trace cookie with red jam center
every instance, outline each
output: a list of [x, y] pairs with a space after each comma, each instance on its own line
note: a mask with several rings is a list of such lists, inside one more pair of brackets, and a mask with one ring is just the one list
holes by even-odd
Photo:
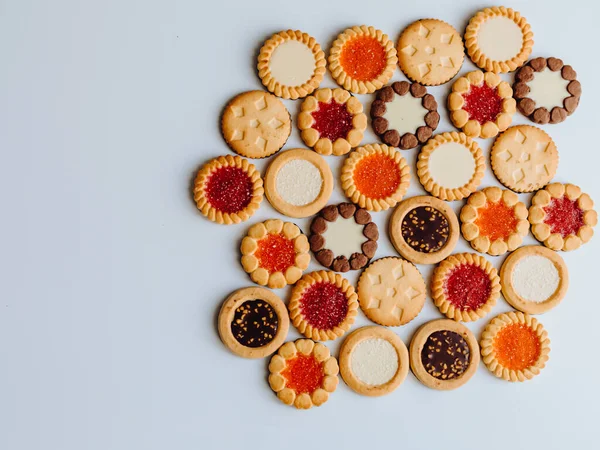
[[330, 271], [318, 271], [304, 275], [293, 288], [289, 305], [290, 317], [294, 326], [305, 336], [315, 340], [332, 340], [344, 334], [354, 322], [357, 313], [358, 305], [357, 296], [351, 284], [340, 275]]
[[219, 157], [210, 161], [201, 168], [196, 177], [193, 190], [194, 199], [199, 210], [209, 219], [220, 224], [233, 224], [248, 220], [258, 208], [263, 198], [263, 181], [254, 165], [241, 157], [228, 155]]
[[593, 228], [597, 222], [597, 216], [592, 199], [577, 186], [570, 184], [552, 183], [536, 193], [532, 199], [532, 205], [529, 211], [529, 221], [532, 226], [532, 231], [537, 240], [543, 242], [545, 246], [555, 250], [569, 251], [578, 248], [592, 238], [594, 232]]
[[301, 132], [301, 136], [306, 145], [313, 148], [317, 152], [324, 155], [343, 155], [361, 143], [367, 123], [367, 119], [364, 113], [362, 104], [346, 90], [340, 88], [332, 89], [326, 88], [317, 90], [313, 95], [309, 96], [303, 101], [298, 119], [298, 126]]
[[500, 279], [495, 268], [484, 258], [478, 255], [469, 253], [453, 254], [440, 263], [434, 272], [431, 286], [433, 300], [438, 309], [450, 319], [466, 322], [473, 321], [485, 316], [495, 304], [500, 291]]
[[448, 106], [451, 113], [451, 119], [456, 128], [461, 128], [466, 135], [470, 137], [490, 138], [507, 129], [512, 121], [512, 116], [516, 110], [516, 103], [512, 96], [512, 89], [508, 83], [501, 80], [497, 74], [490, 72], [483, 73], [477, 70], [457, 79], [452, 86], [452, 92], [448, 98]]

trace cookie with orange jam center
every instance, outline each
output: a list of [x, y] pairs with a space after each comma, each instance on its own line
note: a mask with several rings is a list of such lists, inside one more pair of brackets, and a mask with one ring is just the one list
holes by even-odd
[[484, 362], [490, 371], [495, 375], [508, 381], [524, 381], [538, 375], [545, 365], [550, 349], [548, 336], [541, 323], [529, 315], [518, 312], [513, 312], [506, 314], [502, 314], [494, 318], [486, 327], [483, 332], [480, 346]]
[[476, 251], [496, 256], [514, 250], [521, 245], [523, 237], [527, 235], [529, 228], [529, 224], [527, 220], [528, 212], [526, 206], [520, 201], [515, 193], [495, 187], [490, 187], [473, 193], [468, 199], [467, 203], [461, 210], [460, 217], [462, 224], [461, 229], [463, 236]]
[[341, 182], [346, 195], [351, 201], [368, 210], [375, 211], [385, 210], [396, 205], [404, 196], [410, 184], [410, 170], [408, 165], [397, 149], [383, 144], [368, 144], [353, 151], [346, 160], [342, 169]]
[[260, 285], [265, 285], [271, 288], [281, 288], [288, 284], [292, 284], [299, 280], [310, 261], [308, 239], [295, 224], [278, 220], [267, 220], [267, 221], [253, 225], [243, 239], [240, 247], [242, 255], [241, 261], [244, 269], [250, 276], [253, 281]]
[[363, 26], [350, 27], [341, 33], [333, 43], [328, 60], [331, 73], [336, 82], [351, 92], [363, 94], [371, 93], [380, 88], [390, 80], [398, 60], [396, 50], [386, 34], [372, 27]]

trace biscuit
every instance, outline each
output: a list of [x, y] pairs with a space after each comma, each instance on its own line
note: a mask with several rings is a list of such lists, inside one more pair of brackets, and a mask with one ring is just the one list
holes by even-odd
[[532, 227], [532, 232], [536, 239], [552, 250], [563, 251], [568, 251], [576, 249], [591, 239], [594, 233], [593, 227], [597, 224], [598, 220], [593, 201], [589, 195], [583, 192], [578, 186], [570, 184], [552, 183], [536, 193], [532, 199], [532, 204], [529, 211], [529, 221]]
[[224, 139], [231, 149], [240, 155], [251, 158], [262, 158], [270, 156], [280, 150], [285, 144], [291, 132], [291, 120], [290, 115], [282, 102], [274, 95], [260, 91], [250, 91], [237, 95], [226, 107], [222, 116], [221, 126]]
[[439, 319], [428, 322], [420, 327], [412, 338], [409, 348], [411, 369], [419, 381], [429, 388], [440, 390], [452, 390], [464, 385], [476, 372], [480, 360], [478, 343], [473, 333], [463, 325], [453, 320], [445, 319]]
[[500, 132], [506, 130], [511, 124], [513, 115], [516, 110], [516, 103], [512, 95], [512, 88], [495, 73], [476, 70], [468, 73], [455, 81], [452, 86], [452, 91], [448, 98], [448, 107], [451, 113], [450, 117], [454, 125], [462, 130], [467, 136], [472, 137], [488, 138], [496, 136]]
[[389, 226], [390, 240], [401, 256], [416, 264], [436, 264], [445, 258], [452, 252], [458, 241], [459, 233], [459, 225], [458, 220], [454, 212], [447, 203], [434, 197], [426, 196], [416, 196], [404, 200], [397, 206], [392, 215]]
[[260, 51], [258, 58], [258, 73], [264, 86], [271, 92], [277, 96], [286, 99], [295, 99], [305, 97], [314, 91], [322, 81], [324, 76], [326, 63], [324, 53], [314, 38], [309, 35], [298, 30], [287, 30], [275, 34], [265, 42]]
[[282, 214], [295, 218], [307, 217], [315, 214], [326, 205], [333, 190], [333, 176], [330, 168], [326, 161], [315, 152], [304, 149], [291, 149], [283, 152], [272, 160], [265, 173], [265, 195], [273, 207]]
[[399, 258], [389, 257], [375, 260], [364, 270], [359, 279], [357, 288], [360, 307], [368, 318], [374, 322], [386, 326], [397, 326], [406, 324], [415, 318], [419, 313], [424, 305], [426, 294], [425, 282], [417, 268], [412, 264]]
[[218, 329], [221, 340], [234, 354], [246, 358], [262, 358], [275, 352], [283, 343], [287, 335], [289, 327], [289, 318], [285, 304], [279, 297], [267, 289], [254, 287], [248, 287], [233, 292], [224, 302], [220, 310], [218, 320]]
[[528, 212], [525, 204], [519, 201], [518, 197], [515, 193], [495, 187], [489, 187], [471, 194], [460, 212], [461, 227], [462, 235], [476, 251], [496, 256], [512, 251], [521, 245], [523, 238], [529, 232]]
[[371, 26], [362, 25], [349, 28], [342, 32], [333, 43], [328, 59], [330, 72], [335, 81], [345, 89], [358, 94], [364, 94], [371, 93], [388, 83], [392, 76], [398, 61], [396, 50], [392, 41], [385, 34]]
[[340, 373], [343, 379], [350, 388], [359, 394], [369, 396], [381, 396], [393, 392], [405, 379], [409, 369], [409, 356], [407, 348], [398, 335], [383, 327], [375, 326], [367, 326], [354, 331], [343, 341], [339, 354]]
[[427, 141], [439, 124], [440, 117], [437, 111], [437, 103], [433, 95], [427, 93], [427, 89], [420, 84], [403, 81], [394, 83], [383, 88], [377, 92], [377, 98], [371, 105], [372, 128], [385, 144], [405, 150], [413, 148]]
[[350, 270], [358, 270], [366, 266], [375, 253], [379, 236], [377, 225], [371, 220], [371, 216], [365, 209], [359, 208], [350, 203], [342, 203], [338, 205], [330, 205], [321, 210], [311, 224], [309, 242], [316, 259], [324, 266], [337, 272], [346, 272]]
[[241, 262], [244, 269], [255, 283], [275, 289], [284, 287], [289, 284], [293, 284], [300, 279], [302, 273], [309, 265], [310, 259], [308, 239], [295, 224], [274, 219], [253, 225], [249, 229], [247, 235], [243, 238], [240, 248], [242, 256]]
[[339, 382], [338, 378], [339, 368], [336, 358], [331, 355], [329, 349], [321, 343], [316, 343], [309, 339], [300, 339], [293, 342], [288, 342], [281, 346], [278, 351], [271, 359], [269, 366], [269, 375], [268, 379], [270, 387], [277, 395], [280, 401], [287, 405], [292, 405], [299, 409], [308, 409], [314, 406], [320, 406], [328, 400], [330, 393], [335, 391]]
[[526, 246], [518, 249], [508, 256], [501, 267], [500, 276], [503, 296], [510, 305], [524, 313], [533, 314], [540, 314], [548, 311], [558, 305], [566, 294], [568, 287], [568, 271], [564, 260], [555, 252], [543, 246]]
[[533, 192], [543, 187], [551, 181], [555, 174], [558, 166], [558, 152], [555, 144], [550, 136], [546, 132], [539, 128], [527, 125], [519, 125], [510, 128], [496, 138], [490, 156], [492, 170], [498, 179], [503, 185], [516, 192]]
[[446, 201], [460, 200], [468, 196], [477, 189], [483, 178], [486, 166], [482, 151], [477, 143], [463, 133], [453, 132], [447, 132], [432, 137], [422, 149], [418, 156], [417, 173], [424, 189], [434, 196]]
[[303, 101], [298, 118], [298, 127], [301, 132], [301, 136], [305, 144], [321, 154], [326, 155], [342, 155], [347, 153], [354, 147], [359, 145], [363, 137], [367, 124], [367, 118], [363, 111], [363, 107], [359, 100], [344, 89], [338, 88], [334, 89], [324, 88], [317, 91]]
[[412, 80], [424, 85], [431, 86], [444, 84], [455, 76], [463, 64], [465, 53], [462, 39], [459, 33], [448, 23], [435, 19], [423, 19], [414, 22], [404, 29], [398, 41], [397, 50], [400, 68], [405, 75]]
[[520, 112], [526, 116], [532, 121], [539, 124], [560, 123], [575, 111], [579, 103], [582, 89], [576, 73], [570, 65], [563, 65], [563, 61], [557, 58], [545, 58], [539, 57], [531, 60], [517, 71], [513, 87], [514, 97], [517, 101], [517, 106]]
[[518, 312], [497, 315], [485, 328], [482, 334], [480, 346], [483, 361], [487, 367], [496, 377], [513, 382], [517, 381], [521, 382], [530, 379], [539, 374], [546, 364], [550, 350], [548, 335], [541, 323], [529, 315]]
[[253, 164], [238, 156], [227, 155], [216, 158], [210, 161], [199, 170], [194, 183], [193, 194], [197, 207], [208, 219], [220, 224], [230, 224], [239, 223], [247, 220], [255, 213], [263, 199], [263, 180]]
[[349, 155], [342, 168], [341, 183], [347, 197], [354, 203], [370, 211], [379, 211], [386, 210], [396, 205], [407, 192], [410, 182], [410, 170], [408, 165], [397, 149], [383, 144], [368, 144], [358, 148]]
[[533, 34], [530, 26], [524, 17], [518, 12], [510, 8], [500, 7], [491, 7], [480, 11], [471, 18], [464, 34], [465, 45], [469, 56], [476, 65], [485, 70], [498, 73], [514, 71], [524, 63], [531, 53], [533, 44]]

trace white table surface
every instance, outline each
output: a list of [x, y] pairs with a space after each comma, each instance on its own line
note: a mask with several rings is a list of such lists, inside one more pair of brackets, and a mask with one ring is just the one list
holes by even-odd
[[[110, 0], [1, 0], [0, 5], [0, 127], [2, 208], [0, 258], [3, 276], [0, 285], [0, 448], [7, 450], [212, 449], [404, 448], [411, 449], [589, 448], [597, 442], [600, 361], [596, 326], [600, 306], [596, 276], [600, 237], [575, 252], [562, 254], [570, 270], [571, 286], [561, 306], [540, 317], [552, 340], [550, 359], [542, 374], [530, 382], [513, 384], [495, 378], [482, 363], [471, 382], [453, 392], [428, 390], [411, 373], [395, 393], [381, 398], [361, 397], [342, 383], [323, 407], [301, 412], [280, 403], [266, 384], [266, 360], [246, 360], [230, 354], [219, 340], [214, 322], [221, 302], [232, 290], [252, 284], [239, 265], [238, 245], [249, 224], [279, 216], [266, 201], [248, 223], [225, 227], [208, 222], [194, 207], [189, 189], [197, 168], [214, 156], [231, 153], [219, 133], [219, 114], [228, 100], [241, 91], [262, 88], [254, 67], [260, 44], [275, 31], [291, 28], [309, 32], [327, 49], [337, 34], [348, 26], [364, 23], [382, 29], [394, 40], [411, 21], [425, 17], [441, 18], [462, 31], [471, 15], [488, 3], [477, 1], [276, 1]], [[579, 110], [563, 124], [543, 126], [557, 143], [561, 159], [555, 181], [574, 182], [600, 201], [598, 129], [598, 3], [583, 1], [514, 1], [510, 4], [528, 19], [536, 36], [533, 56], [560, 56], [577, 70], [584, 92]], [[429, 298], [421, 314], [410, 324], [394, 329], [407, 344], [418, 325], [441, 316]], [[451, 130], [444, 104], [449, 85], [429, 89], [439, 101], [442, 119], [438, 132]], [[490, 317], [512, 309], [501, 298], [489, 317], [467, 326], [478, 336]], [[384, 231], [376, 257], [396, 255]], [[295, 126], [286, 148], [303, 146]], [[385, 230], [389, 213], [374, 213], [375, 221]], [[499, 185], [488, 167], [483, 186]], [[408, 195], [425, 193], [414, 177]], [[295, 119], [300, 101], [285, 101]], [[345, 199], [337, 182], [331, 203]], [[417, 150], [404, 152], [413, 170]], [[326, 158], [336, 172], [343, 158]], [[354, 328], [370, 323], [360, 312]], [[419, 266], [427, 281], [433, 266]], [[326, 343], [336, 355], [341, 341]], [[455, 251], [470, 250], [462, 238]], [[364, 143], [376, 140], [369, 127]], [[514, 123], [529, 123], [518, 112]], [[329, 75], [321, 86], [335, 86]], [[308, 219], [295, 221], [306, 231]], [[498, 268], [504, 257], [490, 258]], [[358, 97], [368, 106], [373, 96]], [[460, 73], [474, 69], [466, 61]], [[490, 140], [481, 143], [489, 156]], [[397, 69], [393, 80], [405, 79]], [[290, 290], [276, 291], [285, 299]], [[300, 336], [292, 329], [289, 340]], [[256, 162], [262, 171], [267, 161]], [[457, 211], [464, 202], [451, 204]]]

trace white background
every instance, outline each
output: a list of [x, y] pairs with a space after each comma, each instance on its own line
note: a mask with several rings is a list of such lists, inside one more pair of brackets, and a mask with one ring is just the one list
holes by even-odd
[[[235, 226], [214, 225], [197, 211], [189, 193], [194, 174], [203, 163], [221, 154], [232, 154], [219, 134], [219, 114], [229, 98], [243, 91], [262, 88], [254, 67], [263, 40], [281, 29], [300, 29], [316, 37], [325, 50], [343, 28], [362, 23], [379, 27], [395, 41], [404, 27], [418, 18], [435, 17], [449, 22], [462, 32], [472, 14], [488, 3], [475, 1], [277, 1], [111, 0], [0, 0], [0, 201], [0, 448], [7, 450], [210, 449], [402, 448], [413, 449], [590, 448], [597, 440], [599, 388], [597, 262], [600, 239], [564, 256], [570, 271], [571, 286], [563, 304], [540, 318], [553, 340], [549, 363], [540, 376], [526, 383], [513, 384], [494, 378], [483, 364], [469, 383], [452, 393], [427, 389], [411, 374], [393, 394], [380, 398], [361, 397], [342, 383], [323, 407], [301, 412], [280, 403], [266, 382], [267, 360], [247, 360], [231, 355], [219, 341], [215, 324], [219, 305], [232, 290], [252, 284], [239, 265], [238, 244], [250, 224], [278, 215], [265, 200], [250, 222]], [[534, 56], [558, 56], [577, 70], [584, 92], [579, 110], [563, 124], [544, 126], [558, 145], [560, 160], [556, 181], [576, 183], [600, 201], [598, 143], [598, 3], [579, 1], [512, 1], [529, 21], [535, 34]], [[418, 325], [441, 316], [429, 298], [421, 314], [410, 324], [394, 329], [407, 344]], [[385, 233], [389, 212], [373, 214], [382, 231], [377, 257], [396, 255]], [[429, 89], [438, 99], [442, 121], [437, 132], [451, 131], [444, 105], [449, 85]], [[511, 309], [501, 298], [489, 317], [467, 326], [478, 336], [490, 317]], [[295, 126], [286, 148], [302, 146]], [[336, 177], [343, 158], [327, 157]], [[425, 193], [414, 177], [408, 195]], [[413, 171], [417, 150], [403, 152]], [[488, 168], [483, 185], [499, 185]], [[285, 101], [294, 119], [300, 102]], [[331, 202], [344, 200], [338, 181]], [[428, 282], [433, 266], [419, 267]], [[354, 327], [369, 323], [361, 312]], [[358, 96], [368, 108], [374, 96]], [[326, 344], [336, 355], [340, 341]], [[376, 140], [369, 127], [364, 143]], [[462, 238], [456, 251], [470, 250]], [[529, 123], [517, 112], [514, 123]], [[295, 221], [306, 231], [308, 219]], [[504, 257], [490, 258], [498, 268]], [[460, 73], [474, 69], [466, 61]], [[405, 79], [397, 68], [393, 80]], [[328, 76], [321, 86], [335, 86]], [[490, 140], [481, 143], [488, 156]], [[287, 300], [289, 289], [276, 292]], [[256, 161], [262, 171], [268, 161]], [[300, 336], [290, 329], [289, 340]]]

